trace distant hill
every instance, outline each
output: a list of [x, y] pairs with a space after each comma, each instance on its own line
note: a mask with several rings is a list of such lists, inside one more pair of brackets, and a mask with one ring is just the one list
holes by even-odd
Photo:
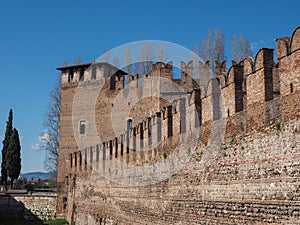
[[56, 175], [52, 172], [32, 172], [28, 173], [22, 173], [20, 174], [20, 178], [26, 178], [28, 180], [32, 180], [30, 179], [36, 180], [40, 179], [44, 180], [52, 178], [56, 177], [54, 176]]

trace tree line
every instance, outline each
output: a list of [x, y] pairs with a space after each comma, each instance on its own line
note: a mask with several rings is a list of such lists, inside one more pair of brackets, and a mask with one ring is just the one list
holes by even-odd
[[[195, 45], [194, 49], [194, 53], [200, 56], [204, 62], [210, 61], [212, 64], [216, 61], [222, 62], [225, 61], [225, 39], [224, 35], [221, 30], [215, 28], [214, 32], [208, 31], [206, 37], [202, 42], [201, 46]], [[251, 46], [246, 36], [241, 34], [238, 36], [234, 35], [232, 36], [231, 45], [232, 60], [238, 62], [252, 55], [252, 51]]]
[[13, 128], [13, 112], [10, 108], [8, 120], [6, 124], [6, 129], [5, 136], [3, 142], [2, 154], [1, 173], [1, 180], [4, 185], [7, 191], [8, 177], [10, 178], [10, 182], [11, 188], [12, 190], [13, 186], [14, 180], [18, 179], [19, 176], [21, 171], [21, 149], [19, 135], [17, 128]]

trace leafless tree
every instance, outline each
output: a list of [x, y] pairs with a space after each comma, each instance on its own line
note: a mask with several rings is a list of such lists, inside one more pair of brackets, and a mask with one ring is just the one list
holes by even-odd
[[145, 44], [141, 46], [141, 50], [140, 55], [137, 56], [137, 73], [142, 74], [146, 74], [150, 73], [152, 65], [151, 57], [152, 55], [151, 49], [151, 45], [149, 43], [145, 43]]
[[[153, 54], [150, 43], [144, 43], [140, 48], [140, 50], [136, 56], [136, 62], [132, 64], [132, 60], [131, 49], [129, 48], [125, 48], [124, 53], [124, 61], [125, 69], [128, 74], [147, 74], [151, 72], [153, 60], [152, 59], [154, 55]], [[164, 48], [162, 44], [159, 44], [156, 49], [156, 50], [155, 54], [157, 61], [162, 62], [166, 62], [166, 61], [168, 57], [167, 53]]]
[[113, 65], [118, 68], [119, 68], [120, 64], [119, 58], [116, 56], [114, 56], [113, 59]]
[[200, 55], [202, 59], [204, 62], [209, 61], [213, 60], [212, 59], [212, 35], [210, 30], [208, 30], [207, 35], [207, 36], [202, 42], [201, 48], [200, 51]]
[[60, 130], [60, 104], [61, 84], [61, 80], [60, 76], [50, 93], [50, 102], [47, 110], [45, 114], [43, 123], [45, 130], [39, 141], [39, 149], [45, 151], [46, 155], [44, 162], [45, 167], [48, 171], [52, 171], [57, 172], [58, 154], [58, 150]]
[[194, 79], [197, 78], [198, 78], [199, 72], [199, 45], [197, 44], [196, 43], [193, 49], [193, 52], [191, 54], [191, 59], [193, 62], [193, 74], [192, 74]]
[[232, 41], [232, 57], [234, 61], [239, 62], [247, 57], [252, 55], [252, 52], [250, 44], [248, 40], [245, 36], [241, 35], [237, 37], [234, 35], [233, 34]]
[[84, 60], [79, 57], [76, 57], [74, 60], [74, 65], [79, 65], [84, 63]]
[[61, 65], [64, 66], [68, 66], [68, 61], [63, 61], [65, 62]]
[[124, 63], [126, 71], [128, 74], [132, 74], [132, 67], [131, 63], [132, 65], [131, 56], [131, 52], [130, 48], [126, 47], [128, 48], [125, 48], [124, 57]]
[[195, 44], [193, 49], [193, 53], [197, 55], [199, 55], [199, 53], [200, 49], [199, 44]]
[[214, 36], [213, 47], [213, 51], [212, 55], [213, 61], [217, 61], [222, 62], [225, 60], [224, 46], [225, 40], [223, 33], [219, 29], [215, 29]]
[[156, 55], [157, 53], [157, 58], [159, 62], [166, 62], [168, 57], [167, 51], [166, 53], [164, 47], [162, 44], [158, 44], [157, 47], [157, 51]]
[[210, 61], [212, 65], [215, 61], [220, 61], [220, 62], [224, 61], [225, 57], [224, 50], [225, 43], [225, 39], [223, 34], [220, 29], [215, 29], [214, 34], [212, 34], [210, 30], [208, 30], [207, 35], [207, 36], [202, 42], [201, 48], [200, 51], [200, 55], [202, 59], [204, 62], [209, 61]]

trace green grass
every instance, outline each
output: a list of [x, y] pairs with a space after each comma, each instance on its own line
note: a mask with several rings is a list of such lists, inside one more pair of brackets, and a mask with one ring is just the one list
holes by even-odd
[[49, 220], [44, 222], [44, 224], [49, 225], [66, 225], [69, 223], [64, 219], [57, 219], [53, 220]]
[[165, 151], [163, 154], [163, 158], [166, 159], [167, 157], [167, 153]]
[[6, 219], [0, 218], [0, 224], [3, 225], [41, 225], [45, 224], [41, 221], [28, 221], [20, 219], [10, 218], [11, 219], [4, 218]]
[[10, 218], [11, 219], [4, 218], [6, 219], [0, 218], [0, 224], [3, 225], [66, 225], [68, 224], [66, 220], [64, 219], [60, 219], [44, 221], [28, 221], [20, 219]]
[[275, 125], [277, 129], [277, 130], [281, 131], [281, 123], [277, 122]]

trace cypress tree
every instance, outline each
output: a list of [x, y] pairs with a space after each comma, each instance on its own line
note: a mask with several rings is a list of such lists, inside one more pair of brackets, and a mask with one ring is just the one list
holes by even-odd
[[17, 179], [19, 177], [21, 169], [21, 149], [18, 131], [17, 130], [15, 127], [12, 132], [7, 150], [7, 159], [6, 163], [8, 176], [10, 177], [11, 183], [11, 190], [13, 187], [13, 181]]
[[1, 175], [2, 181], [5, 185], [6, 190], [7, 188], [7, 176], [8, 178], [6, 162], [7, 162], [7, 151], [8, 147], [12, 132], [12, 127], [13, 114], [12, 109], [10, 109], [9, 114], [8, 120], [6, 126], [5, 139], [4, 137], [3, 143], [2, 156], [1, 171]]

